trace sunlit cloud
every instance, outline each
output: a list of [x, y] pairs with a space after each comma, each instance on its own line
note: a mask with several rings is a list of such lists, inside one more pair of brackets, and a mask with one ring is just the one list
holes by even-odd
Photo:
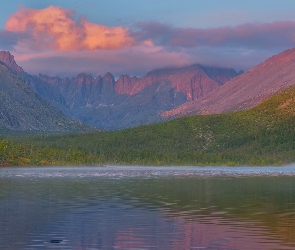
[[88, 22], [86, 17], [77, 16], [77, 15], [74, 11], [54, 6], [50, 6], [46, 8], [38, 10], [21, 7], [19, 11], [11, 15], [5, 25], [6, 31], [25, 34], [30, 38], [25, 39], [21, 39], [17, 42], [19, 47], [28, 47], [33, 50], [88, 50], [97, 50], [101, 49], [108, 50], [130, 47], [134, 43], [133, 39], [129, 35], [129, 29], [121, 27], [108, 27], [93, 23]]
[[11, 50], [17, 45], [18, 41], [22, 39], [26, 39], [28, 38], [26, 34], [22, 33], [17, 33], [5, 30], [0, 30], [0, 48], [3, 50]]
[[17, 62], [27, 71], [34, 74], [41, 73], [52, 75], [73, 76], [81, 72], [97, 74], [103, 74], [110, 71], [117, 77], [121, 74], [127, 74], [141, 76], [153, 69], [170, 66], [181, 66], [196, 63], [211, 66], [232, 67], [238, 70], [247, 70], [271, 56], [295, 45], [295, 21], [280, 21], [269, 23], [251, 23], [234, 26], [211, 28], [196, 28], [176, 27], [168, 24], [155, 22], [135, 23], [129, 23], [130, 27], [109, 27], [96, 23], [89, 22], [86, 17], [80, 15], [72, 10], [54, 6], [50, 6], [43, 9], [31, 9], [23, 7], [9, 17], [5, 25], [5, 29], [0, 30], [0, 49], [10, 50], [15, 56]]
[[103, 75], [107, 72], [111, 72], [115, 77], [119, 77], [122, 74], [127, 74], [141, 76], [145, 74], [150, 70], [163, 67], [164, 66], [178, 66], [187, 65], [193, 63], [195, 59], [184, 53], [176, 52], [162, 51], [162, 48], [148, 45], [141, 45], [132, 49], [128, 48], [117, 50], [75, 51], [52, 51], [41, 53], [29, 54], [21, 53], [14, 53], [15, 59], [25, 70], [34, 74], [43, 73], [53, 76], [72, 77], [82, 72], [87, 73], [91, 73], [95, 76], [99, 75]]
[[137, 24], [138, 30], [132, 34], [137, 41], [151, 40], [155, 45], [173, 48], [182, 47], [189, 48], [206, 46], [219, 47], [250, 48], [248, 49], [260, 49], [284, 47], [293, 47], [295, 44], [295, 21], [277, 21], [279, 22], [251, 24], [246, 24], [230, 27], [209, 28], [205, 29], [193, 28], [177, 28], [167, 24], [157, 23], [141, 23]]

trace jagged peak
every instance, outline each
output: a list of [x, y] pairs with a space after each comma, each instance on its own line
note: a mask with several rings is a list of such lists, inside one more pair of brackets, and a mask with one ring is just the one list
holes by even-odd
[[113, 73], [108, 72], [103, 76], [106, 77], [115, 77], [111, 74]]
[[1, 61], [8, 67], [15, 72], [20, 73], [20, 72], [24, 72], [24, 70], [18, 65], [17, 64], [15, 61], [14, 56], [8, 51], [0, 51], [0, 61]]
[[97, 81], [101, 81], [102, 80], [102, 76], [100, 75], [99, 75], [94, 79]]
[[110, 72], [108, 72], [104, 75], [103, 80], [106, 81], [107, 81], [111, 83], [115, 82], [114, 77]]
[[118, 81], [126, 79], [136, 80], [139, 79], [139, 78], [135, 76], [131, 76], [127, 74], [122, 74], [118, 79]]

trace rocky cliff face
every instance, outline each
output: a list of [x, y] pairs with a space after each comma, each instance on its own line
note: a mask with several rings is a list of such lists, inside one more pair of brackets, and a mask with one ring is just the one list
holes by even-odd
[[117, 81], [115, 87], [116, 93], [118, 93], [120, 95], [131, 95], [132, 91], [133, 93], [133, 88], [135, 87], [139, 80], [136, 76], [131, 77], [128, 75], [121, 75]]
[[291, 85], [295, 84], [295, 49], [291, 49], [283, 52], [268, 59], [247, 72], [229, 81], [219, 88], [213, 91], [201, 99], [186, 103], [172, 110], [162, 113], [162, 118], [171, 118], [194, 114], [213, 114], [233, 111], [237, 111], [250, 108], [258, 104], [262, 101], [278, 91]]
[[22, 68], [18, 65], [16, 63], [14, 59], [14, 56], [9, 53], [11, 52], [7, 51], [0, 51], [0, 61], [1, 61], [12, 70], [12, 71], [17, 73], [24, 72]]
[[[40, 74], [40, 79], [44, 82], [52, 86], [53, 89], [60, 93], [65, 100], [66, 105], [60, 109], [76, 118], [102, 129], [119, 129], [161, 121], [160, 113], [166, 111], [173, 109], [189, 101], [197, 100], [205, 96], [212, 91], [222, 85], [228, 80], [238, 75], [236, 71], [231, 69], [211, 68], [198, 65], [194, 65], [186, 67], [154, 70], [150, 72], [142, 78], [132, 77], [128, 75], [123, 75], [116, 81], [111, 73], [107, 73], [103, 77], [99, 76], [95, 78], [90, 75], [85, 74], [81, 74], [71, 79], [67, 79], [51, 78]], [[53, 99], [47, 97], [43, 95], [48, 100]]]
[[153, 84], [163, 82], [171, 83], [171, 87], [182, 93], [186, 95], [188, 101], [196, 100], [206, 95], [215, 89], [222, 85], [229, 80], [237, 76], [238, 74], [235, 70], [231, 69], [227, 69], [210, 67], [205, 67], [197, 64], [189, 66], [180, 68], [170, 68], [153, 70], [143, 77], [141, 78], [132, 78], [125, 75], [120, 77], [116, 84], [116, 89], [117, 93], [122, 94], [132, 95], [136, 94], [141, 91], [145, 88]]

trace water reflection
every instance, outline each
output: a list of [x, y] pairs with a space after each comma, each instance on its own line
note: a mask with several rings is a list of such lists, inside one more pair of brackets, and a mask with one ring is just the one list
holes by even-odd
[[232, 169], [228, 168], [212, 169], [170, 168], [129, 168], [111, 167], [109, 168], [26, 168], [16, 169], [4, 168], [0, 169], [0, 249], [7, 249], [178, 249], [294, 249], [295, 217], [294, 173], [295, 169], [288, 167], [286, 172], [279, 168], [251, 169]]

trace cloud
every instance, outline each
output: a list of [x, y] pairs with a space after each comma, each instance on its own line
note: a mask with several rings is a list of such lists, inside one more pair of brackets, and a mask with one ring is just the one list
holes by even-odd
[[142, 76], [152, 69], [170, 66], [179, 66], [198, 63], [210, 66], [233, 67], [238, 70], [242, 69], [247, 70], [271, 56], [295, 45], [295, 21], [283, 21], [268, 23], [257, 23], [215, 28], [184, 28], [156, 22], [134, 23], [130, 28], [118, 27], [109, 27], [90, 22], [84, 17], [79, 15], [72, 10], [54, 6], [39, 10], [22, 7], [15, 13], [10, 16], [5, 25], [5, 30], [0, 30], [0, 49], [11, 50], [20, 65], [27, 71], [34, 74], [43, 73], [51, 75], [73, 76], [81, 72], [90, 73], [94, 75], [101, 74], [110, 71], [117, 77], [123, 74]]
[[295, 22], [291, 21], [276, 21], [278, 22], [251, 24], [244, 24], [232, 27], [225, 27], [201, 29], [197, 28], [178, 28], [170, 25], [159, 23], [141, 23], [137, 24], [138, 30], [132, 34], [137, 41], [152, 40], [155, 45], [171, 48], [175, 48], [180, 47], [187, 48], [207, 46], [216, 47], [227, 47], [255, 49], [267, 49], [282, 47], [293, 47], [295, 44]]
[[182, 48], [177, 51], [164, 50], [161, 46], [147, 45], [141, 45], [135, 47], [118, 50], [74, 51], [52, 51], [41, 53], [29, 54], [21, 53], [13, 53], [18, 64], [26, 71], [32, 74], [44, 73], [51, 76], [72, 77], [82, 72], [86, 73], [90, 73], [94, 76], [103, 75], [107, 72], [111, 72], [116, 78], [123, 74], [135, 75], [139, 77], [143, 76], [149, 71], [158, 68], [189, 65], [196, 63], [211, 66], [218, 66], [246, 70], [261, 62], [276, 53], [280, 52], [280, 50], [275, 51], [271, 50], [252, 50], [228, 48], [220, 50], [219, 48], [205, 47], [197, 49], [193, 49]]
[[13, 45], [17, 44], [18, 48], [24, 48], [41, 51], [48, 50], [73, 50], [77, 51], [94, 50], [109, 50], [129, 48], [139, 46], [143, 44], [151, 44], [162, 47], [168, 50], [176, 50], [179, 48], [200, 48], [204, 46], [219, 47], [230, 47], [248, 49], [269, 49], [287, 47], [293, 47], [295, 43], [295, 21], [280, 21], [269, 23], [251, 23], [234, 26], [201, 29], [199, 28], [182, 28], [162, 23], [150, 22], [138, 23], [134, 25], [133, 30], [123, 27], [109, 27], [94, 23], [88, 22], [85, 16], [80, 16], [72, 10], [67, 9], [55, 6], [50, 6], [44, 9], [31, 9], [22, 7], [15, 13], [10, 16], [5, 25], [5, 30], [0, 31], [0, 45], [6, 43], [9, 39], [3, 35], [7, 32], [6, 36], [10, 36]]
[[24, 70], [34, 74], [42, 73], [54, 76], [70, 77], [82, 72], [86, 73], [90, 73], [97, 77], [98, 74], [103, 75], [107, 72], [110, 72], [118, 78], [121, 74], [127, 74], [141, 76], [145, 74], [150, 70], [163, 67], [164, 66], [177, 66], [186, 65], [194, 62], [194, 59], [183, 53], [164, 51], [159, 47], [142, 45], [135, 48], [127, 48], [119, 50], [105, 51], [107, 50], [85, 51], [52, 51], [44, 53], [28, 54], [21, 53], [21, 54], [13, 53], [18, 64], [24, 68]]
[[0, 49], [3, 50], [10, 50], [14, 48], [17, 44], [20, 39], [26, 39], [28, 38], [26, 34], [22, 33], [18, 33], [12, 32], [5, 30], [0, 30]]
[[5, 25], [6, 31], [25, 34], [31, 38], [25, 39], [18, 39], [18, 47], [28, 47], [33, 50], [100, 50], [111, 50], [129, 47], [135, 42], [129, 35], [129, 29], [121, 27], [108, 27], [93, 23], [88, 22], [86, 18], [81, 16], [77, 16], [74, 11], [54, 6], [50, 6], [46, 8], [38, 10], [21, 7], [19, 11], [11, 15]]

